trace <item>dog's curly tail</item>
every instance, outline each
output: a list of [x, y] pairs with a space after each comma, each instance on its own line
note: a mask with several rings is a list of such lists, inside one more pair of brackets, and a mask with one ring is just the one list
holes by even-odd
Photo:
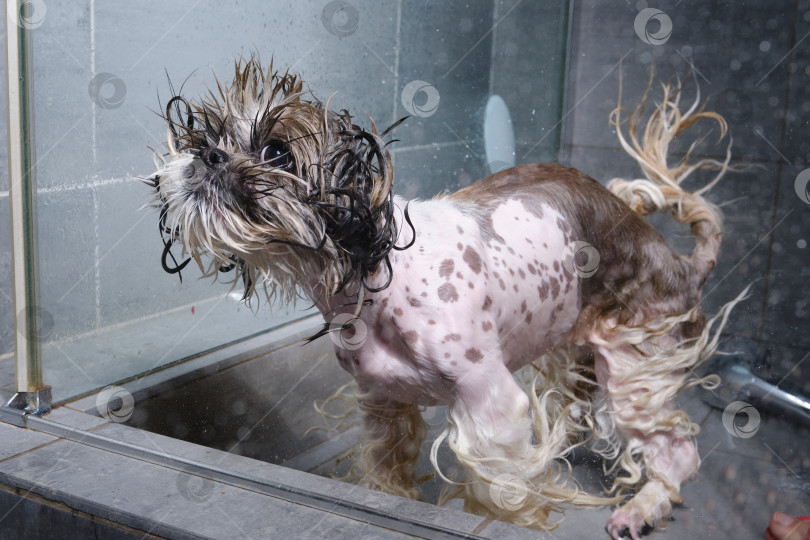
[[[663, 96], [661, 101], [651, 113], [644, 127], [641, 142], [638, 137], [638, 128], [644, 114], [644, 105], [653, 83], [653, 72], [639, 105], [631, 113], [621, 105], [621, 81], [620, 82], [618, 107], [611, 113], [610, 120], [625, 151], [639, 163], [647, 179], [629, 180], [615, 179], [608, 183], [608, 188], [636, 212], [642, 215], [658, 212], [671, 211], [675, 220], [690, 225], [692, 233], [696, 238], [696, 246], [690, 257], [695, 268], [704, 279], [716, 264], [723, 229], [721, 213], [717, 207], [704, 199], [702, 195], [718, 183], [730, 167], [732, 140], [728, 141], [724, 161], [706, 158], [690, 163], [691, 153], [706, 135], [691, 143], [684, 157], [674, 166], [668, 165], [667, 159], [671, 144], [675, 137], [692, 125], [704, 119], [715, 121], [720, 129], [720, 141], [727, 133], [727, 123], [718, 113], [705, 110], [705, 104], [700, 105], [700, 93], [698, 87], [695, 99], [686, 111], [681, 111], [680, 104], [683, 87], [681, 81], [662, 83]], [[717, 174], [708, 184], [693, 192], [686, 192], [681, 185], [695, 170], [717, 170]], [[627, 114], [628, 136], [624, 136], [622, 125], [622, 114]]]

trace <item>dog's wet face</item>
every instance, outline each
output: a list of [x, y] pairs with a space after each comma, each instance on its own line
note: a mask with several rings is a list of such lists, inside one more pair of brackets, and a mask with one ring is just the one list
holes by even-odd
[[266, 248], [273, 241], [308, 243], [310, 234], [300, 234], [290, 220], [313, 218], [311, 206], [306, 202], [315, 186], [312, 173], [318, 174], [318, 166], [330, 141], [326, 129], [328, 114], [319, 102], [305, 100], [302, 84], [295, 76], [272, 74], [265, 76], [254, 61], [237, 67], [236, 79], [228, 89], [219, 86], [219, 95], [210, 94], [207, 99], [191, 102], [180, 96], [172, 97], [166, 108], [169, 160], [158, 172], [154, 180], [170, 229], [180, 237], [185, 248], [195, 256], [206, 252], [227, 260], [233, 255], [244, 257], [250, 250]]
[[306, 91], [300, 78], [289, 73], [263, 72], [257, 59], [237, 61], [234, 80], [228, 87], [217, 82], [217, 89], [196, 102], [178, 95], [170, 99], [165, 110], [168, 154], [149, 181], [156, 189], [157, 203], [161, 210], [160, 225], [164, 241], [163, 268], [178, 273], [186, 263], [177, 263], [171, 252], [172, 243], [181, 243], [186, 253], [198, 263], [205, 274], [212, 275], [237, 267], [240, 275], [250, 274], [250, 290], [259, 277], [291, 289], [302, 266], [318, 276], [308, 278], [323, 284], [330, 291], [338, 290], [354, 279], [363, 279], [382, 262], [393, 245], [392, 167], [385, 145], [373, 126], [370, 132], [353, 125], [348, 111], [334, 112]]

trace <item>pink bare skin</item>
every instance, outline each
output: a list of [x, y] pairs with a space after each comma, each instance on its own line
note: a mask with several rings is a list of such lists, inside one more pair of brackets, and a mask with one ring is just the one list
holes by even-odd
[[[555, 165], [514, 168], [518, 178], [492, 177], [472, 187], [473, 191], [426, 202], [410, 202], [409, 211], [416, 235], [412, 248], [390, 254], [394, 271], [389, 288], [366, 295], [372, 302], [359, 315], [369, 334], [361, 347], [352, 350], [336, 347], [338, 360], [375, 404], [448, 405], [457, 412], [463, 437], [475, 443], [470, 450], [483, 456], [508, 458], [523, 454], [532, 442], [528, 419], [529, 400], [510, 374], [543, 354], [562, 346], [587, 344], [593, 324], [606, 313], [631, 324], [652, 316], [681, 312], [698, 301], [702, 279], [686, 260], [669, 249], [658, 233], [594, 181], [571, 169]], [[637, 444], [668, 485], [650, 480], [632, 500], [614, 512], [607, 531], [614, 538], [638, 538], [671, 512], [670, 493], [697, 470], [698, 460], [694, 445], [669, 433], [644, 434], [624, 431], [618, 422], [620, 434]], [[584, 239], [594, 243], [602, 259], [598, 273], [584, 277], [572, 269], [570, 245]], [[354, 310], [353, 290], [329, 299], [313, 295], [327, 321]], [[609, 390], [611, 373], [626, 363], [614, 349], [596, 354], [600, 385]], [[386, 433], [390, 444], [407, 436], [407, 431], [395, 431], [372, 417], [370, 429]], [[397, 198], [400, 246], [411, 242], [412, 234], [401, 216], [406, 202]], [[369, 285], [378, 286], [388, 278], [384, 269], [375, 274]], [[563, 199], [568, 215], [552, 202], [550, 195]], [[576, 215], [588, 216], [582, 222], [572, 218]], [[554, 193], [563, 183], [567, 192]], [[622, 307], [611, 307], [617, 297]]]
[[[484, 241], [475, 221], [446, 201], [411, 203], [409, 213], [417, 233], [415, 244], [406, 251], [392, 253], [393, 280], [387, 289], [369, 296], [374, 302], [362, 311], [361, 318], [368, 328], [368, 338], [361, 348], [352, 352], [337, 347], [338, 358], [364, 389], [401, 402], [428, 405], [471, 399], [484, 393], [495, 373], [509, 374], [544, 351], [551, 350], [565, 341], [579, 314], [579, 277], [563, 269], [566, 233], [558, 227], [559, 213], [545, 206], [542, 219], [525, 209], [520, 201], [507, 201], [493, 214], [494, 231], [504, 239], [504, 245]], [[354, 307], [348, 297], [331, 299], [330, 305], [348, 304], [338, 311], [348, 312]], [[329, 321], [337, 313], [321, 302], [319, 306]], [[399, 243], [409, 243], [411, 232], [405, 228]]]

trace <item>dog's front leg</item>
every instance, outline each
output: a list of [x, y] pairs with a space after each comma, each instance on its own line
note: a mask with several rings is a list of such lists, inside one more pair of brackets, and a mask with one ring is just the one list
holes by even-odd
[[418, 498], [418, 491], [414, 485], [415, 475], [415, 464], [428, 429], [417, 405], [400, 403], [383, 398], [375, 399], [363, 399], [359, 405], [363, 413], [366, 431], [362, 445], [362, 452], [356, 464], [362, 477], [359, 483], [366, 487], [410, 498]]
[[504, 518], [523, 526], [544, 526], [550, 510], [538, 496], [536, 479], [544, 473], [545, 465], [535, 460], [536, 453], [532, 443], [532, 430], [529, 414], [529, 398], [516, 382], [506, 367], [500, 361], [485, 361], [472, 366], [459, 378], [454, 401], [449, 408], [448, 444], [468, 473], [464, 483], [466, 511]]

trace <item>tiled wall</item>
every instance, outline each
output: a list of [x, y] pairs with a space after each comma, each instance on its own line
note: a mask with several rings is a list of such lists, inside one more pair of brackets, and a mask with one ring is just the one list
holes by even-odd
[[[565, 146], [561, 161], [579, 168], [604, 182], [615, 176], [634, 178], [641, 174], [633, 161], [622, 152], [607, 117], [616, 105], [620, 72], [624, 78], [624, 104], [634, 104], [646, 86], [652, 65], [660, 81], [677, 74], [687, 80], [691, 61], [703, 101], [726, 118], [733, 138], [733, 164], [747, 166], [746, 172], [730, 173], [709, 197], [725, 212], [726, 234], [720, 260], [705, 288], [707, 312], [713, 312], [750, 284], [753, 290], [749, 299], [735, 310], [726, 333], [748, 339], [759, 358], [759, 368], [778, 379], [787, 374], [810, 390], [810, 363], [805, 356], [810, 347], [810, 288], [810, 207], [793, 189], [798, 174], [810, 165], [810, 2], [790, 0], [751, 2], [682, 0], [678, 3], [611, 0], [603, 2], [577, 2], [574, 15]], [[663, 44], [646, 43], [635, 30], [634, 21], [643, 8], [659, 8], [672, 23], [672, 33]], [[724, 145], [716, 145], [717, 129], [698, 147], [698, 155], [722, 156]], [[659, 30], [658, 23], [650, 21], [647, 30], [655, 35]], [[694, 95], [695, 85], [690, 79], [685, 99]]]
[[[208, 0], [195, 3], [49, 0], [44, 24], [34, 31], [36, 128], [38, 165], [41, 302], [54, 321], [48, 339], [60, 346], [46, 352], [46, 366], [66, 366], [69, 371], [59, 375], [78, 384], [97, 372], [124, 374], [150, 367], [136, 363], [136, 357], [154, 355], [159, 358], [178, 334], [211, 338], [224, 314], [199, 323], [202, 306], [213, 306], [226, 289], [197, 281], [196, 270], [189, 266], [183, 283], [161, 271], [156, 212], [142, 209], [151, 192], [135, 178], [153, 171], [150, 147], [160, 148], [165, 128], [154, 111], [170, 97], [166, 75], [191, 98], [213, 83], [212, 69], [224, 80], [230, 80], [233, 56], [258, 50], [267, 64], [272, 56], [277, 67], [299, 72], [321, 101], [336, 92], [330, 107], [349, 110], [359, 124], [370, 128], [369, 115], [382, 128], [408, 114], [401, 94], [410, 81], [423, 81], [434, 87], [441, 99], [435, 113], [414, 115], [396, 131], [393, 147], [397, 191], [406, 196], [429, 197], [445, 189], [455, 190], [487, 174], [482, 138], [484, 105], [491, 92], [501, 93], [510, 108], [517, 135], [518, 162], [553, 160], [559, 146], [568, 3], [501, 0], [426, 2], [422, 0], [373, 0], [281, 2], [250, 1], [237, 4]], [[0, 356], [10, 359], [12, 324], [7, 266], [10, 260], [7, 227], [0, 227]], [[246, 326], [245, 335], [258, 329], [271, 311], [262, 304], [257, 319], [247, 312], [233, 315]], [[104, 76], [117, 78], [126, 94], [110, 83], [102, 87], [104, 94], [92, 96], [92, 81]], [[7, 198], [0, 194], [0, 221], [8, 223]], [[108, 366], [93, 365], [91, 358], [105, 356]], [[96, 336], [82, 348], [76, 336]], [[345, 7], [326, 18], [330, 5]]]
[[[301, 2], [280, 12], [269, 3], [242, 6], [253, 15], [238, 24], [232, 12], [212, 2], [189, 12], [186, 6], [162, 4], [147, 10], [142, 4], [51, 1], [45, 23], [35, 34], [40, 225], [49, 248], [40, 254], [47, 275], [42, 294], [71, 305], [66, 311], [53, 307], [57, 337], [104, 328], [199, 300], [208, 284], [180, 284], [157, 269], [160, 246], [152, 222], [139, 207], [149, 199], [132, 176], [152, 170], [148, 146], [159, 146], [163, 127], [149, 109], [158, 107], [156, 93], [167, 99], [164, 67], [177, 85], [194, 70], [185, 93], [195, 95], [212, 80], [208, 67], [227, 75], [231, 56], [256, 48], [279, 65], [300, 71], [321, 99], [337, 91], [332, 106], [349, 108], [364, 125], [369, 114], [382, 126], [407, 114], [400, 93], [411, 80], [422, 80], [434, 86], [442, 98], [434, 115], [412, 118], [397, 130], [393, 149], [399, 193], [423, 197], [470, 183], [487, 172], [480, 126], [487, 96], [495, 92], [505, 97], [515, 123], [518, 162], [555, 160], [561, 116], [565, 135], [561, 160], [601, 180], [639, 175], [635, 164], [620, 150], [607, 118], [616, 103], [620, 72], [624, 78], [625, 103], [633, 103], [643, 90], [652, 64], [661, 79], [677, 73], [686, 78], [692, 61], [703, 98], [730, 122], [735, 163], [750, 168], [728, 176], [711, 196], [725, 211], [727, 235], [719, 264], [705, 290], [710, 313], [750, 283], [753, 295], [735, 312], [727, 333], [796, 350], [767, 353], [791, 357], [810, 347], [807, 335], [810, 210], [793, 189], [798, 173], [810, 166], [810, 53], [810, 1], [758, 3], [682, 1], [673, 6], [621, 0], [575, 3], [566, 110], [561, 110], [562, 55], [567, 17], [567, 4], [505, 0], [473, 2], [357, 1], [351, 3], [359, 17], [357, 29], [341, 37], [330, 32], [321, 20], [325, 2]], [[8, 226], [0, 226], [0, 356], [13, 350]], [[127, 97], [119, 108], [104, 108], [90, 101], [87, 83], [98, 73], [114, 73], [126, 83]], [[672, 22], [672, 33], [663, 45], [645, 43], [634, 29], [634, 20], [645, 7], [660, 7]], [[0, 223], [8, 223], [6, 147], [0, 144]], [[699, 150], [717, 156], [723, 151], [710, 134]], [[221, 36], [239, 27], [239, 43], [222, 47]]]

